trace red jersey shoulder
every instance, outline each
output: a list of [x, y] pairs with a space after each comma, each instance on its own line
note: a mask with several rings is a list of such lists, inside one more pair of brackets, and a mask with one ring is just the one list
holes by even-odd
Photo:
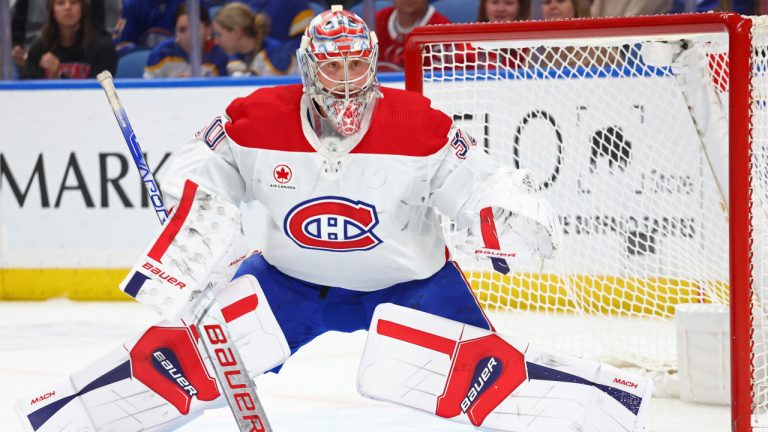
[[388, 6], [381, 9], [376, 12], [375, 16], [376, 28], [378, 29], [377, 36], [379, 32], [383, 34], [388, 33], [387, 28], [387, 24], [390, 17], [394, 10], [394, 6]]
[[383, 98], [379, 100], [368, 132], [360, 144], [353, 149], [353, 153], [370, 153], [412, 156], [427, 156], [435, 153], [446, 145], [448, 133], [452, 124], [452, 119], [442, 112], [431, 107], [431, 101], [420, 94], [408, 91], [382, 87]]
[[[297, 106], [302, 95], [301, 85], [297, 84], [293, 85], [268, 87], [257, 89], [248, 96], [237, 98], [227, 107], [226, 112], [231, 121], [234, 122], [246, 116], [252, 116], [255, 114], [262, 114], [278, 111], [284, 111], [294, 102]], [[264, 106], [269, 106], [270, 110], [264, 110]]]
[[226, 134], [238, 145], [243, 147], [290, 151], [313, 151], [302, 132], [300, 113], [300, 103], [302, 95], [302, 85], [292, 85], [263, 88], [257, 90], [245, 97], [235, 99], [228, 107], [226, 111], [229, 120], [225, 125]]
[[[376, 28], [378, 28], [377, 35], [380, 33], [389, 37], [388, 23], [391, 16], [395, 9], [393, 6], [388, 6], [377, 11], [375, 15]], [[446, 16], [435, 10], [433, 14], [429, 18], [427, 24], [448, 24], [453, 23]]]

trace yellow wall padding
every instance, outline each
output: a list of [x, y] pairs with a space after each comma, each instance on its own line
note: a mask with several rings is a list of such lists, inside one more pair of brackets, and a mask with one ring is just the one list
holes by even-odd
[[119, 289], [119, 283], [129, 274], [129, 269], [89, 269], [85, 268], [47, 269], [24, 269], [12, 268], [10, 269], [0, 269], [0, 300], [42, 300], [54, 298], [67, 298], [75, 300], [131, 300], [131, 298]]

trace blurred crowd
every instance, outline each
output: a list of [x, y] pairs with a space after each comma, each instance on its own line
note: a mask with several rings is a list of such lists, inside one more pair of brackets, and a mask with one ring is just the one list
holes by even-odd
[[[191, 23], [185, 0], [11, 0], [13, 59], [21, 79], [67, 79], [90, 78], [105, 69], [120, 77], [137, 77], [154, 78], [190, 76]], [[199, 21], [199, 35], [202, 48], [202, 76], [268, 76], [297, 74], [295, 51], [306, 27], [314, 15], [338, 2], [365, 17], [361, 0], [334, 1], [316, 0], [200, 0]], [[375, 27], [380, 43], [379, 71], [398, 71], [403, 69], [403, 50], [406, 36], [417, 26], [456, 22], [489, 22], [540, 19], [544, 20], [596, 16], [627, 16], [685, 12], [691, 0], [543, 0], [534, 3], [528, 0], [375, 0]], [[764, 13], [754, 0], [695, 0], [697, 11], [735, 11], [743, 14]], [[540, 4], [540, 11], [532, 10], [532, 4]]]

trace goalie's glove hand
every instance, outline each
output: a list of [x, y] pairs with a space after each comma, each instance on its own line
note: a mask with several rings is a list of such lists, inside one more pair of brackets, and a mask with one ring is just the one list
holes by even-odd
[[495, 270], [506, 273], [511, 262], [525, 262], [534, 257], [553, 259], [560, 247], [560, 237], [561, 229], [553, 209], [537, 190], [536, 183], [529, 170], [502, 169], [492, 177], [490, 184], [502, 186], [489, 189], [480, 202], [488, 205], [480, 209], [478, 216], [469, 228], [458, 235], [456, 247], [460, 252], [473, 254], [478, 257], [489, 256]]
[[[494, 222], [499, 250], [517, 250], [519, 255], [526, 256], [535, 256], [550, 259], [554, 258], [559, 247], [559, 231], [556, 220], [549, 221], [530, 218], [501, 207], [490, 208]], [[482, 236], [483, 214], [487, 212], [486, 208], [481, 214], [480, 223]], [[551, 212], [550, 208], [544, 212]]]

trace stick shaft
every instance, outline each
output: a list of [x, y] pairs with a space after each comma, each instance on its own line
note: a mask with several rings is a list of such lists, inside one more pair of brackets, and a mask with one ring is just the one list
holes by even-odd
[[[213, 326], [221, 329], [225, 337], [211, 341], [207, 331], [201, 332], [203, 345], [240, 431], [245, 432], [273, 432], [267, 419], [265, 411], [256, 392], [256, 386], [248, 376], [239, 353], [230, 336], [223, 318], [211, 315], [216, 300], [210, 285], [205, 289], [197, 306], [192, 312], [196, 327], [206, 329]], [[105, 70], [96, 77], [105, 91], [113, 112], [144, 184], [153, 207], [161, 223], [165, 222], [168, 216], [160, 190], [147, 163], [126, 113], [120, 101], [111, 74]], [[226, 370], [217, 361], [217, 350], [228, 349], [235, 358], [235, 365], [227, 364]], [[244, 411], [241, 406], [248, 406], [246, 396], [251, 402], [252, 408]], [[239, 375], [241, 381], [230, 379], [230, 377]]]
[[152, 172], [147, 163], [135, 134], [117, 94], [111, 74], [107, 70], [98, 75], [97, 79], [103, 88], [132, 157], [141, 177], [152, 205], [161, 223], [164, 223], [168, 215], [160, 190]]

